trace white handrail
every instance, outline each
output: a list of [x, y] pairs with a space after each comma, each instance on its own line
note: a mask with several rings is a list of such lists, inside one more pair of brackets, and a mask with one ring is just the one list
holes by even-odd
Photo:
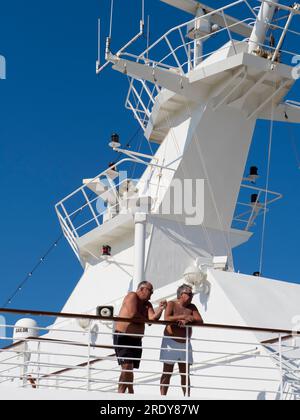
[[[186, 345], [180, 350], [185, 355], [188, 366], [189, 340], [192, 344], [195, 361], [189, 376], [186, 371], [185, 390], [221, 391], [225, 396], [229, 393], [257, 393], [262, 386], [267, 393], [275, 397], [279, 395], [281, 399], [289, 397], [296, 398], [300, 383], [297, 365], [292, 365], [293, 361], [299, 362], [299, 344], [284, 345], [282, 333], [272, 334], [279, 339], [275, 345], [275, 350], [258, 341], [253, 343], [253, 328], [243, 327], [244, 332], [252, 333], [238, 340], [229, 335], [228, 339], [213, 337], [209, 334], [200, 338], [189, 338], [188, 330], [193, 327], [194, 333], [199, 327], [186, 326]], [[77, 389], [92, 391], [108, 391], [115, 392], [119, 382], [116, 356], [110, 353], [116, 348], [141, 348], [136, 345], [95, 345], [91, 341], [92, 324], [86, 334], [83, 330], [35, 327], [35, 330], [47, 331], [60, 334], [76, 333], [81, 335], [76, 341], [54, 338], [50, 340], [45, 336], [33, 338], [28, 337], [10, 348], [0, 349], [0, 385], [5, 386], [8, 381], [21, 379], [24, 387], [67, 389], [68, 390]], [[154, 390], [160, 386], [158, 379], [164, 370], [158, 368], [158, 351], [163, 349], [154, 340], [160, 340], [164, 335], [152, 335], [147, 333], [144, 337], [150, 340], [142, 346], [145, 354], [141, 359], [132, 357], [132, 360], [140, 360], [144, 363], [136, 374], [135, 385], [138, 389], [146, 387]], [[112, 332], [99, 331], [95, 334], [99, 338], [112, 337]], [[288, 386], [287, 374], [289, 375], [296, 390]], [[171, 384], [176, 389], [181, 389], [181, 384]], [[188, 375], [194, 383], [189, 386]], [[176, 369], [174, 375], [179, 378], [180, 374]], [[134, 335], [123, 333], [117, 333], [121, 336]], [[164, 362], [174, 362], [167, 357]], [[216, 333], [218, 326], [211, 326]], [[223, 335], [225, 326], [220, 325]], [[134, 334], [137, 338], [145, 334]], [[13, 324], [4, 326], [14, 328]], [[270, 330], [258, 329], [262, 332]], [[230, 326], [234, 329], [239, 327]], [[270, 361], [275, 360], [275, 364]]]

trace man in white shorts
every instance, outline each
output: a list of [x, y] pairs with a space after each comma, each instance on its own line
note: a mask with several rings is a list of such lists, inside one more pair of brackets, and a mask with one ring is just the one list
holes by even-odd
[[[187, 285], [181, 285], [177, 291], [177, 300], [168, 302], [165, 312], [165, 321], [175, 322], [166, 326], [164, 333], [164, 337], [162, 341], [160, 356], [160, 361], [164, 363], [163, 372], [161, 379], [160, 386], [161, 395], [167, 395], [168, 390], [175, 363], [178, 363], [179, 370], [181, 377], [181, 384], [184, 396], [186, 393], [186, 377], [188, 376], [188, 396], [190, 396], [190, 384], [189, 369], [193, 362], [192, 347], [190, 341], [188, 347], [188, 356], [186, 350], [186, 340], [187, 330], [186, 325], [194, 322], [203, 323], [202, 317], [195, 305], [191, 303], [193, 298], [192, 288]], [[193, 329], [189, 328], [189, 336], [191, 339], [192, 330]], [[188, 374], [185, 369], [188, 363]]]

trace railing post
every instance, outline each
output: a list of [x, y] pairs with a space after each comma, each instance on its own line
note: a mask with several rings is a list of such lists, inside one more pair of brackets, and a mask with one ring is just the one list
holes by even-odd
[[280, 333], [279, 336], [278, 340], [279, 346], [279, 354], [280, 372], [280, 400], [283, 400], [283, 375], [282, 358], [282, 337]]
[[88, 352], [87, 363], [87, 391], [90, 391], [90, 379], [91, 381], [90, 374], [90, 358], [91, 340], [91, 324], [90, 322], [88, 333], [88, 344], [87, 348]]
[[39, 340], [38, 345], [38, 350], [37, 348], [38, 353], [37, 368], [37, 388], [39, 388], [40, 378], [40, 349], [41, 343]]
[[25, 388], [27, 385], [27, 364], [28, 360], [27, 353], [28, 346], [26, 340], [24, 344], [23, 361], [23, 366], [22, 373], [21, 378], [22, 376], [23, 387]]
[[185, 396], [188, 397], [189, 397], [189, 342], [190, 344], [189, 331], [190, 331], [189, 328], [191, 327], [186, 326], [186, 385], [185, 383], [186, 388], [186, 392]]

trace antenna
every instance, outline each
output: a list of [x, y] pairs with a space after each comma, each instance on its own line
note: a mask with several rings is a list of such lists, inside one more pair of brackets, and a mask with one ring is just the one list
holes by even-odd
[[150, 37], [150, 15], [148, 15], [147, 22], [147, 60], [149, 57], [149, 53]]
[[[98, 74], [106, 67], [111, 63], [109, 59], [111, 55], [110, 47], [111, 43], [112, 34], [113, 18], [114, 4], [114, 0], [111, 0], [110, 21], [109, 35], [106, 39], [106, 43], [105, 54], [106, 63], [100, 67], [100, 64], [98, 66], [98, 62], [100, 63], [100, 60], [98, 60], [96, 70], [96, 74]], [[144, 34], [144, 28], [145, 4], [144, 0], [142, 0], [142, 14], [140, 22], [140, 29], [138, 33], [125, 45], [114, 55], [118, 56]], [[97, 37], [100, 38], [100, 36]]]
[[101, 44], [101, 20], [102, 19], [98, 18], [98, 40], [97, 56], [96, 67], [96, 71], [100, 68], [101, 62], [101, 52], [100, 48]]
[[145, 20], [145, 4], [144, 0], [142, 0], [142, 19], [141, 19], [143, 23]]
[[110, 24], [109, 37], [111, 40], [112, 35], [112, 31], [113, 17], [114, 1], [115, 0], [111, 0], [111, 7], [110, 20]]

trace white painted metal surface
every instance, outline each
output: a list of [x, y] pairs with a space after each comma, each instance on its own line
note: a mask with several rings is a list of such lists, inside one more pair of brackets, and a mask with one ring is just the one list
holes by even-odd
[[279, 0], [273, 0], [273, 4], [265, 3], [267, 2], [262, 2], [259, 12], [258, 17], [253, 29], [249, 42], [249, 52], [251, 53], [259, 46], [264, 44], [266, 33], [270, 24], [272, 21], [275, 10], [276, 4], [279, 3]]
[[[258, 195], [256, 203], [243, 201], [241, 189], [248, 155], [257, 119], [274, 119], [279, 121], [300, 122], [299, 102], [282, 100], [295, 83], [290, 62], [299, 45], [288, 46], [293, 52], [282, 51], [281, 41], [291, 30], [284, 26], [275, 28], [280, 35], [276, 46], [264, 45], [266, 32], [274, 10], [274, 2], [262, 1], [260, 15], [244, 0], [238, 0], [216, 10], [204, 6], [193, 0], [162, 0], [193, 15], [193, 19], [170, 30], [139, 55], [126, 51], [132, 41], [114, 55], [110, 50], [111, 40], [107, 43], [107, 64], [131, 79], [126, 104], [144, 131], [147, 139], [160, 145], [154, 157], [125, 151], [126, 157], [93, 179], [84, 180], [83, 185], [58, 203], [56, 209], [63, 232], [84, 269], [84, 273], [62, 309], [64, 313], [95, 314], [98, 305], [113, 305], [116, 314], [125, 295], [144, 279], [152, 282], [155, 289], [154, 304], [163, 299], [174, 299], [177, 287], [182, 284], [184, 270], [196, 262], [208, 268], [207, 280], [209, 293], [198, 293], [194, 300], [206, 324], [223, 324], [247, 327], [242, 330], [218, 328], [194, 328], [193, 340], [196, 363], [192, 370], [192, 398], [264, 399], [285, 398], [295, 399], [299, 397], [299, 338], [286, 340], [282, 335], [246, 329], [251, 327], [292, 330], [299, 309], [300, 286], [283, 282], [235, 273], [232, 249], [245, 243], [252, 236], [251, 229], [257, 217], [266, 213], [270, 205], [281, 198], [281, 194], [244, 182], [243, 189]], [[40, 389], [66, 390], [99, 391], [115, 395], [119, 371], [112, 350], [112, 323], [94, 320], [83, 329], [84, 323], [58, 317], [39, 340], [27, 339], [20, 347], [0, 351], [0, 376], [3, 380], [2, 386], [19, 386], [34, 393], [32, 377]], [[158, 398], [161, 365], [158, 358], [163, 325], [155, 325], [146, 329], [142, 366], [136, 381], [137, 395]], [[139, 180], [130, 180], [122, 175], [122, 166], [130, 163], [138, 164], [145, 170]], [[212, 270], [214, 258], [221, 256], [228, 260], [228, 271]], [[237, 7], [245, 7], [248, 17], [242, 20], [228, 15]], [[150, 203], [147, 216], [140, 218], [141, 208], [137, 203], [146, 197]], [[178, 375], [169, 396], [177, 399], [181, 393]], [[102, 245], [111, 246], [111, 256], [102, 256]], [[202, 24], [210, 21], [205, 35]], [[277, 4], [290, 14], [292, 10]], [[200, 6], [207, 13], [197, 12]], [[175, 200], [169, 200], [175, 190]], [[300, 14], [294, 8], [295, 18]], [[188, 199], [189, 207], [182, 201]]]
[[[298, 286], [274, 281], [215, 270], [209, 270], [210, 295], [196, 294], [195, 301], [204, 319], [206, 327], [193, 327], [193, 335], [192, 342], [195, 362], [191, 370], [191, 398], [196, 399], [222, 398], [233, 399], [298, 399], [300, 382], [298, 367], [300, 358], [299, 339], [296, 335], [287, 338], [292, 333], [290, 319], [297, 310], [300, 293]], [[0, 360], [0, 378], [2, 386], [18, 386], [31, 390], [33, 399], [35, 391], [44, 389], [66, 391], [74, 390], [83, 392], [84, 398], [88, 398], [86, 390], [108, 392], [112, 398], [119, 398], [116, 393], [119, 375], [119, 370], [112, 343], [112, 326], [110, 321], [92, 319], [87, 328], [81, 329], [75, 317], [66, 319], [62, 316], [48, 329], [39, 328], [39, 338], [28, 338], [19, 344], [1, 351]], [[162, 363], [158, 361], [164, 325], [155, 324], [147, 327], [143, 343], [143, 354], [141, 367], [136, 373], [135, 387], [137, 396], [147, 395], [151, 398], [159, 398], [159, 382], [162, 371]], [[154, 297], [154, 303], [163, 298], [174, 299], [179, 281], [156, 290]], [[175, 371], [169, 396], [174, 399], [181, 394], [179, 373]], [[256, 326], [263, 323], [267, 329], [251, 330], [250, 326]], [[277, 308], [282, 308], [288, 298], [289, 304], [284, 311], [278, 312]], [[99, 294], [105, 288], [105, 284], [98, 283]], [[114, 290], [120, 282], [116, 281], [116, 285], [110, 285]], [[222, 315], [223, 327], [219, 322]], [[276, 332], [274, 325], [281, 330]], [[11, 337], [6, 338], [8, 345]]]
[[135, 260], [134, 268], [135, 268], [133, 283], [133, 290], [136, 290], [138, 288], [138, 284], [145, 281], [145, 259], [146, 237], [146, 231], [147, 217], [145, 213], [136, 213], [134, 221], [135, 225], [135, 240], [134, 244], [135, 254], [134, 258]]

